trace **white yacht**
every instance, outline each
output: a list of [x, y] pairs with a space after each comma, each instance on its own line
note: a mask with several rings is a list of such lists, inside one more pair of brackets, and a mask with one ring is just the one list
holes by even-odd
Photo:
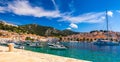
[[49, 48], [51, 49], [64, 50], [68, 48], [58, 42], [56, 43], [48, 43]]

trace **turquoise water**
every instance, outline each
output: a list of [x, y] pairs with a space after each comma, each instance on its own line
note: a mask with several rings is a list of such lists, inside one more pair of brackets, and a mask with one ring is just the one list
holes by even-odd
[[120, 46], [98, 46], [94, 45], [91, 43], [87, 43], [73, 42], [65, 42], [67, 43], [64, 42], [63, 44], [69, 47], [67, 50], [52, 50], [46, 47], [47, 48], [35, 48], [27, 47], [24, 49], [34, 51], [36, 52], [45, 53], [57, 55], [66, 57], [70, 57], [73, 58], [86, 60], [96, 62], [120, 62]]

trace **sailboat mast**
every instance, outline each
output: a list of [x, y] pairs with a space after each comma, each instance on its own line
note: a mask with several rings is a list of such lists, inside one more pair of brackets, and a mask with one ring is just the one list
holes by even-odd
[[108, 24], [108, 20], [107, 9], [106, 12], [106, 22], [107, 34], [107, 39], [110, 39], [108, 38], [109, 36], [109, 29]]

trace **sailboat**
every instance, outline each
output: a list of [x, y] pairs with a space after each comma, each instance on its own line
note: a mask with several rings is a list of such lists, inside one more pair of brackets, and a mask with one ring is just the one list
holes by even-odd
[[98, 40], [94, 42], [93, 41], [94, 45], [105, 46], [115, 46], [119, 45], [119, 43], [114, 41], [111, 41], [109, 38], [109, 29], [108, 31], [109, 27], [108, 24], [108, 20], [107, 9], [106, 12], [106, 20], [107, 26], [106, 24], [107, 28], [107, 40], [100, 39], [96, 39]]

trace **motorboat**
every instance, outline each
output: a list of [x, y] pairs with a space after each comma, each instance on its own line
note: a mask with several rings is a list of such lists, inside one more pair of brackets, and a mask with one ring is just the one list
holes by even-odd
[[16, 44], [14, 42], [14, 48], [22, 49], [26, 48], [22, 45]]
[[56, 43], [48, 43], [48, 45], [50, 49], [63, 50], [67, 49], [68, 48], [58, 42]]

